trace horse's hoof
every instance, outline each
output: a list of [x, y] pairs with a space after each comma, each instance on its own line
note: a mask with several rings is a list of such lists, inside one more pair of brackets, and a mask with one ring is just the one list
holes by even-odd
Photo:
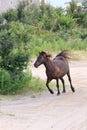
[[54, 92], [52, 91], [49, 92], [52, 94], [54, 94]]
[[58, 96], [61, 94], [58, 92], [57, 95]]
[[75, 92], [75, 90], [73, 86], [72, 88], [72, 92]]
[[62, 90], [62, 93], [66, 93], [65, 89], [63, 92]]

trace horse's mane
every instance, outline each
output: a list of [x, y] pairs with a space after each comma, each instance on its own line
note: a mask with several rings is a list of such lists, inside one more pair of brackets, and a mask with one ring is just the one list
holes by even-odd
[[40, 53], [40, 54], [50, 58], [51, 57], [53, 56], [47, 52], [43, 51], [41, 52]]

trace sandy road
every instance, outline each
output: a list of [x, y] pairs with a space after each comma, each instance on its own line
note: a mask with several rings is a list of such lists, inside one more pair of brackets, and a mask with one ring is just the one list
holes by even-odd
[[[75, 94], [71, 92], [70, 88], [67, 88], [67, 90], [66, 94], [61, 94], [60, 96], [56, 96], [56, 92], [54, 95], [51, 95], [48, 91], [44, 93], [40, 96], [35, 98], [30, 98], [30, 96], [19, 96], [15, 99], [12, 98], [2, 99], [0, 95], [0, 130], [87, 130], [87, 61], [77, 61], [79, 62], [74, 62], [70, 63], [71, 73], [72, 80], [76, 90]], [[46, 78], [43, 67], [41, 67], [37, 69], [31, 67], [32, 73], [34, 76], [38, 76], [43, 79], [45, 79]], [[66, 82], [68, 83], [66, 76]]]

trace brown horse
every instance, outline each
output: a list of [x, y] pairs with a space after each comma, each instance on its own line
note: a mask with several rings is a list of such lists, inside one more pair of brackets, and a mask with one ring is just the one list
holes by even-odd
[[51, 94], [52, 94], [54, 93], [52, 89], [50, 89], [48, 84], [49, 84], [50, 81], [54, 79], [56, 80], [56, 84], [58, 91], [57, 95], [61, 94], [60, 93], [59, 86], [59, 79], [60, 79], [63, 85], [63, 93], [67, 92], [66, 91], [65, 89], [65, 85], [64, 81], [63, 76], [67, 75], [70, 83], [70, 85], [72, 92], [75, 92], [75, 90], [73, 86], [72, 85], [70, 74], [69, 66], [68, 61], [69, 58], [68, 51], [65, 50], [61, 52], [52, 60], [50, 59], [51, 55], [43, 51], [39, 53], [39, 56], [38, 56], [36, 61], [35, 61], [34, 65], [36, 68], [42, 64], [45, 66], [46, 70], [47, 80], [46, 85]]

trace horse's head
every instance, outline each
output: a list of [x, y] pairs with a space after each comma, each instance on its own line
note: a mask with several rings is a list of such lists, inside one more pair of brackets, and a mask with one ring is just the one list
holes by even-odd
[[36, 68], [42, 64], [44, 64], [46, 60], [47, 57], [51, 57], [51, 55], [46, 52], [43, 51], [39, 53], [39, 55], [36, 60], [34, 64], [34, 65]]

